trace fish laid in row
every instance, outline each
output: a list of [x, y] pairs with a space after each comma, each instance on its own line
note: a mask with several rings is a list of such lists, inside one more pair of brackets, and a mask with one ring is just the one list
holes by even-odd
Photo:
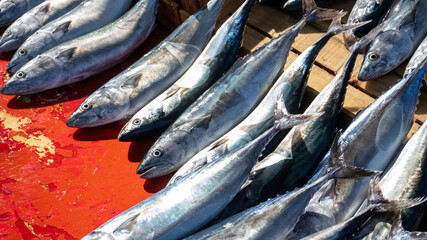
[[211, 221], [231, 200], [248, 177], [251, 169], [257, 160], [265, 146], [276, 133], [282, 130], [313, 119], [318, 115], [307, 116], [289, 115], [281, 102], [277, 104], [275, 126], [252, 142], [219, 159], [203, 167], [177, 182], [166, 187], [149, 198], [120, 214], [86, 236], [82, 240], [97, 239], [148, 239], [167, 240], [180, 239], [195, 232]]
[[358, 77], [358, 79], [364, 81], [380, 77], [393, 70], [412, 55], [419, 45], [427, 35], [427, 0], [398, 0], [393, 6], [391, 10], [384, 20], [386, 24], [382, 31], [370, 45], [364, 57]]
[[150, 51], [124, 71], [110, 80], [92, 94], [81, 104], [67, 121], [67, 126], [81, 128], [98, 126], [130, 117], [152, 100], [168, 88], [184, 74], [200, 54], [210, 39], [216, 23], [218, 15], [224, 0], [211, 0], [207, 5], [202, 8], [183, 23], [171, 34]]
[[154, 26], [155, 18], [158, 4], [157, 0], [140, 0], [135, 6], [119, 19], [95, 31], [59, 45], [41, 54], [26, 64], [16, 73], [11, 78], [1, 89], [1, 93], [9, 95], [19, 95], [35, 93], [72, 83], [85, 79], [115, 65], [133, 52], [146, 38], [151, 32]]
[[[15, 73], [24, 65], [37, 56], [60, 44], [96, 30], [115, 20], [124, 14], [130, 7], [132, 0], [87, 0], [66, 14], [48, 23], [39, 29], [24, 42], [18, 49], [7, 66], [6, 70], [10, 73]], [[117, 32], [118, 35], [123, 33]]]
[[76, 7], [85, 0], [47, 0], [38, 5], [27, 12], [19, 18], [11, 25], [6, 29], [0, 40], [0, 53], [4, 53], [18, 49], [21, 44], [30, 36], [40, 28], [49, 22], [62, 16]]
[[3, 27], [9, 25], [24, 14], [31, 9], [44, 1], [45, 0], [0, 0], [0, 27]]
[[301, 28], [309, 21], [334, 18], [343, 15], [344, 12], [317, 8], [312, 0], [305, 0], [306, 16], [289, 30], [236, 62], [227, 73], [193, 103], [160, 137], [152, 146], [136, 171], [144, 178], [151, 178], [161, 176], [177, 170], [198, 152], [219, 138], [238, 124], [252, 111], [263, 98], [274, 83], [278, 76], [283, 70], [291, 45]]
[[235, 60], [237, 50], [241, 43], [246, 22], [254, 0], [248, 0], [218, 29], [213, 37], [206, 47], [194, 63], [183, 76], [176, 81], [173, 85], [150, 102], [135, 114], [122, 129], [118, 137], [119, 141], [129, 141], [137, 139], [143, 133], [169, 124], [193, 102], [215, 81], [230, 67]]
[[[423, 64], [413, 71], [366, 108], [358, 114], [340, 138], [340, 143], [347, 160], [351, 162], [356, 166], [382, 171], [389, 165], [412, 126], [422, 80], [427, 68], [427, 64]], [[317, 198], [312, 200], [308, 206], [306, 212], [294, 230], [293, 239], [299, 239], [344, 221], [353, 216], [365, 199], [369, 185], [367, 181], [362, 180], [356, 181], [340, 179], [334, 182], [324, 191], [319, 191]], [[326, 173], [327, 165], [327, 159], [331, 156], [327, 154], [319, 165], [317, 172], [310, 181], [313, 181]]]
[[365, 170], [348, 165], [342, 161], [340, 152], [333, 151], [334, 157], [330, 158], [330, 167], [328, 170], [328, 174], [301, 188], [268, 200], [260, 204], [224, 220], [197, 233], [185, 239], [187, 240], [212, 239], [243, 239], [247, 240], [264, 239], [274, 240], [287, 239], [298, 219], [304, 211], [305, 207], [312, 197], [314, 193], [322, 187], [327, 182], [335, 178], [357, 178], [371, 176], [378, 174], [378, 172]]
[[[283, 7], [283, 10], [291, 12], [301, 13], [302, 9], [302, 4], [303, 0], [288, 0], [284, 3]], [[317, 5], [320, 7], [327, 7], [334, 3], [335, 2], [340, 2], [337, 0], [315, 0], [316, 5]]]
[[356, 38], [360, 38], [364, 36], [376, 26], [378, 25], [380, 21], [389, 10], [391, 6], [395, 0], [357, 0], [353, 7], [348, 19], [347, 23], [355, 23], [372, 20], [371, 22], [363, 26], [353, 29], [349, 30], [343, 34], [344, 41], [347, 48], [354, 44], [355, 38], [352, 36], [356, 36]]

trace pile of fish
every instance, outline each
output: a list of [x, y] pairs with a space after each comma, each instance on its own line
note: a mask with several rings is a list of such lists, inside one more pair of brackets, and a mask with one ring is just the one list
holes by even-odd
[[[301, 20], [271, 41], [240, 59], [235, 60], [249, 14], [256, 0], [247, 0], [220, 26], [215, 26], [224, 0], [210, 0], [207, 5], [191, 16], [166, 38], [132, 65], [106, 83], [87, 98], [67, 121], [67, 126], [81, 128], [100, 126], [123, 119], [129, 119], [117, 138], [122, 141], [135, 141], [147, 132], [169, 126], [149, 150], [136, 171], [143, 178], [153, 178], [176, 172], [164, 189], [112, 219], [87, 235], [84, 239], [362, 239], [427, 239], [427, 233], [407, 231], [418, 224], [427, 193], [427, 123], [423, 124], [414, 136], [404, 145], [405, 139], [413, 123], [420, 89], [427, 69], [427, 0], [357, 0], [345, 26], [340, 21], [347, 12], [318, 7], [314, 0], [264, 1], [284, 4], [288, 11], [304, 11]], [[154, 25], [159, 0], [140, 0], [132, 6], [132, 0], [56, 0], [22, 1], [0, 0], [0, 26], [10, 25], [0, 40], [0, 52], [16, 51], [6, 70], [14, 74], [1, 89], [1, 93], [12, 95], [32, 94], [79, 81], [101, 72], [126, 58], [148, 37]], [[349, 81], [355, 67], [357, 55], [367, 48], [359, 74], [359, 80], [369, 80], [386, 74], [412, 56], [400, 81], [358, 114], [344, 131], [335, 131]], [[345, 43], [350, 52], [344, 64], [334, 78], [318, 95], [302, 114], [298, 114], [311, 68], [319, 52], [332, 37], [343, 32]], [[332, 19], [328, 31], [308, 48], [283, 72], [288, 54], [296, 37], [306, 22]], [[334, 1], [316, 1], [323, 7]]]

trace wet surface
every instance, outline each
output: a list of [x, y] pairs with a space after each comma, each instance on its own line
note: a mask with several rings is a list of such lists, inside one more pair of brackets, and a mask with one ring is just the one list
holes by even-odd
[[[124, 69], [167, 36], [167, 32], [158, 28], [132, 56], [112, 69], [82, 82], [36, 94], [25, 96], [0, 96], [0, 238], [15, 239], [79, 239], [114, 216], [145, 199], [165, 186], [170, 176], [148, 181], [141, 179], [135, 172], [140, 160], [158, 135], [147, 136], [139, 142], [119, 142], [116, 138], [125, 121], [91, 129], [80, 129], [70, 128], [65, 125], [66, 120], [85, 98], [104, 83]], [[12, 54], [0, 55], [0, 85], [2, 87], [9, 77], [4, 70]]]

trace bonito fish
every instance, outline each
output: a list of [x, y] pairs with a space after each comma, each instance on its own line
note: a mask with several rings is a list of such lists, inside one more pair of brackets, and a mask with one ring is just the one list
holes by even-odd
[[101, 72], [116, 64], [132, 53], [134, 49], [140, 45], [150, 33], [153, 28], [158, 4], [157, 0], [140, 0], [135, 6], [119, 19], [112, 23], [100, 29], [70, 41], [64, 43], [36, 57], [20, 69], [1, 89], [1, 93], [9, 95], [19, 95], [35, 93], [54, 88], [79, 81]]
[[308, 21], [334, 18], [343, 14], [343, 12], [317, 8], [312, 0], [305, 0], [306, 12], [305, 17], [289, 30], [235, 63], [227, 73], [193, 103], [160, 137], [150, 149], [138, 168], [136, 172], [144, 178], [151, 178], [161, 176], [177, 170], [198, 152], [216, 140], [239, 123], [253, 110], [266, 94], [282, 71], [291, 45], [300, 30]]
[[248, 0], [221, 26], [203, 51], [194, 63], [183, 76], [164, 92], [150, 102], [135, 114], [122, 129], [118, 137], [119, 140], [124, 141], [132, 140], [138, 138], [140, 134], [168, 124], [172, 121], [193, 102], [216, 80], [222, 75], [235, 60], [236, 53], [241, 43], [243, 31], [251, 8], [255, 0]]
[[382, 31], [370, 45], [364, 57], [358, 78], [363, 81], [373, 79], [384, 75], [395, 68], [412, 55], [418, 46], [427, 34], [427, 0], [400, 0], [394, 4], [392, 9], [386, 18], [387, 23]]
[[2, 53], [12, 51], [16, 49], [30, 36], [41, 27], [47, 23], [63, 15], [71, 10], [84, 1], [85, 0], [47, 0], [36, 6], [27, 12], [19, 18], [10, 26], [6, 29], [0, 40], [0, 52]]
[[6, 70], [10, 73], [15, 73], [23, 66], [35, 57], [60, 44], [91, 32], [100, 28], [115, 20], [124, 14], [130, 7], [132, 0], [87, 0], [66, 14], [48, 23], [39, 29], [20, 46], [7, 66]]
[[0, 27], [3, 27], [8, 25], [12, 23], [21, 16], [25, 13], [31, 9], [44, 1], [45, 0], [0, 0]]
[[[356, 117], [340, 138], [340, 143], [348, 161], [352, 162], [356, 166], [383, 171], [388, 165], [406, 137], [412, 125], [422, 79], [427, 68], [427, 64], [423, 64], [399, 82], [356, 116]], [[365, 199], [369, 183], [364, 180], [355, 181], [351, 180], [337, 180], [327, 189], [319, 193], [317, 198], [312, 200], [308, 206], [306, 212], [294, 230], [292, 239], [299, 239], [351, 218]], [[326, 173], [328, 153], [319, 165], [317, 173], [312, 177], [313, 181]]]
[[180, 239], [193, 233], [204, 226], [224, 208], [237, 192], [248, 176], [251, 169], [257, 160], [265, 146], [275, 134], [279, 131], [313, 119], [317, 115], [305, 116], [289, 115], [280, 101], [276, 110], [276, 118], [275, 127], [270, 129], [252, 142], [194, 172], [186, 177], [166, 187], [152, 196], [117, 216], [83, 238], [84, 240], [95, 239], [146, 239], [167, 240]]
[[81, 104], [67, 121], [67, 126], [81, 128], [99, 126], [126, 118], [130, 117], [175, 82], [183, 75], [200, 54], [208, 42], [213, 32], [218, 15], [224, 0], [211, 0], [207, 5], [202, 8], [183, 23], [171, 34], [149, 52], [128, 68], [113, 78], [92, 94]]

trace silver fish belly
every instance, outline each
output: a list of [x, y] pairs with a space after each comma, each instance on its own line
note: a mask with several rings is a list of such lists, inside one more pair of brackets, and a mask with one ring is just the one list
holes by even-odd
[[23, 67], [5, 84], [1, 90], [2, 94], [30, 94], [76, 82], [85, 79], [106, 69], [116, 64], [121, 60], [128, 56], [132, 51], [142, 43], [152, 30], [157, 9], [157, 1], [153, 0], [140, 0], [135, 6], [124, 15], [116, 21], [100, 29], [70, 41], [64, 43], [38, 56], [32, 60]]
[[66, 14], [59, 18], [50, 22], [39, 29], [20, 46], [9, 63], [6, 69], [9, 73], [15, 73], [23, 66], [35, 57], [60, 44], [91, 32], [104, 26], [122, 16], [129, 8], [132, 1], [130, 0], [87, 0]]
[[0, 40], [0, 52], [2, 53], [12, 51], [16, 49], [30, 36], [41, 27], [47, 23], [63, 15], [71, 10], [85, 0], [47, 0], [31, 9], [19, 18], [10, 26], [6, 29]]
[[67, 125], [71, 127], [92, 127], [102, 125], [130, 117], [175, 82], [191, 65], [194, 62], [210, 39], [216, 21], [223, 2], [223, 0], [213, 0], [187, 20], [169, 36], [135, 63], [118, 75], [110, 80], [86, 99], [72, 115], [67, 121]]
[[218, 30], [206, 47], [194, 63], [183, 76], [164, 92], [150, 102], [135, 114], [122, 129], [118, 137], [120, 141], [128, 141], [137, 138], [140, 134], [168, 124], [182, 112], [216, 80], [227, 70], [230, 65], [234, 62], [237, 50], [240, 45], [245, 24], [250, 10], [254, 0], [250, 0], [245, 2]]

